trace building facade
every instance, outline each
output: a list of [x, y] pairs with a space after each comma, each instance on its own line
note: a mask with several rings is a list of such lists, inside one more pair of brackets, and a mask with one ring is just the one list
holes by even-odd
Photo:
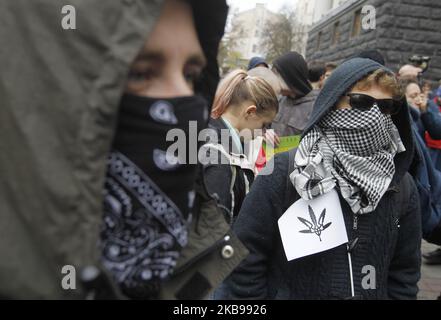
[[255, 56], [264, 56], [260, 46], [262, 32], [264, 31], [267, 24], [274, 22], [278, 19], [278, 15], [266, 8], [265, 4], [256, 4], [256, 7], [250, 10], [238, 13], [233, 19], [232, 24], [236, 26], [232, 32], [237, 34], [229, 35], [238, 38], [235, 48], [235, 51], [239, 52], [243, 60], [248, 60]]
[[344, 2], [349, 0], [298, 0], [296, 8], [296, 19], [298, 23], [297, 31], [300, 35], [301, 43], [301, 52], [304, 56], [306, 54], [306, 50], [308, 37], [308, 33], [314, 23], [318, 22], [322, 18], [334, 9], [335, 9], [341, 5]]
[[[344, 2], [339, 6], [331, 11], [311, 27], [308, 36], [306, 54], [307, 60], [319, 60], [338, 63], [364, 49], [378, 49], [385, 58], [387, 66], [396, 71], [404, 64], [408, 63], [408, 59], [413, 55], [422, 55], [431, 57], [430, 67], [423, 77], [437, 82], [441, 76], [441, 1], [437, 0], [350, 0]], [[372, 6], [375, 10], [375, 29], [366, 29], [363, 25], [370, 22], [362, 11], [363, 6]]]

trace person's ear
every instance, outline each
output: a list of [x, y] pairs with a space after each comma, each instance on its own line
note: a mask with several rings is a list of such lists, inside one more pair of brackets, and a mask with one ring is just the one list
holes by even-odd
[[245, 116], [248, 117], [255, 115], [257, 112], [257, 107], [254, 105], [252, 105], [248, 107], [245, 110]]

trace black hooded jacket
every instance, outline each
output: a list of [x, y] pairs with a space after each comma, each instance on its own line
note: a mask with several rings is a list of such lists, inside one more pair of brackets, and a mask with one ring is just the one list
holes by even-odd
[[226, 22], [226, 17], [228, 13], [228, 9], [225, 0], [205, 1], [207, 0], [188, 0], [188, 1], [192, 7], [196, 30], [198, 34], [199, 41], [202, 47], [207, 63], [202, 75], [196, 83], [195, 86], [195, 92], [204, 96], [207, 100], [209, 106], [211, 106], [214, 99], [214, 97], [219, 81], [219, 68], [217, 59], [219, 44], [223, 36]]
[[[406, 104], [393, 120], [398, 128], [406, 150], [395, 157], [396, 172], [392, 182], [375, 211], [359, 216], [355, 228], [352, 210], [340, 195], [343, 214], [350, 243], [355, 245], [351, 248], [352, 263], [350, 263], [346, 243], [333, 249], [288, 262], [282, 244], [278, 226], [278, 220], [292, 203], [300, 198], [289, 179], [289, 175], [293, 169], [293, 161], [295, 150], [275, 156], [272, 174], [258, 176], [248, 196], [245, 200], [234, 228], [239, 237], [250, 251], [250, 255], [235, 271], [219, 291], [217, 298], [232, 299], [373, 299], [415, 299], [418, 291], [417, 283], [420, 277], [421, 220], [417, 190], [411, 176], [407, 173], [414, 156], [414, 142], [411, 131], [408, 108]], [[350, 60], [339, 67], [328, 80], [323, 90], [316, 101], [311, 119], [304, 132], [307, 132], [335, 105], [339, 98], [356, 82], [372, 71], [384, 67], [370, 60], [358, 58]], [[367, 275], [365, 266], [372, 266], [375, 271], [375, 288], [363, 289], [363, 278]], [[355, 295], [351, 294], [351, 275], [349, 264], [352, 268]]]
[[277, 71], [281, 76], [290, 89], [294, 89], [298, 93], [296, 98], [300, 98], [308, 94], [312, 89], [312, 87], [308, 80], [308, 67], [306, 62], [302, 55], [296, 52], [291, 52], [282, 56], [275, 60], [273, 64]]
[[308, 80], [308, 66], [303, 56], [296, 52], [290, 52], [275, 60], [274, 67], [283, 79], [288, 87], [296, 93], [295, 98], [283, 97], [279, 98], [279, 110], [271, 126], [279, 136], [286, 136], [297, 135], [301, 133], [309, 119], [312, 110], [313, 104], [318, 94], [318, 90], [313, 90]]

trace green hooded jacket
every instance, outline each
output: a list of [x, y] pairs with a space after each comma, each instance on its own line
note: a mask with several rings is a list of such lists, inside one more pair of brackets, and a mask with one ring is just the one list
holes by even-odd
[[[63, 29], [62, 20], [73, 11], [62, 11], [64, 4], [53, 0], [16, 0], [0, 2], [0, 229], [0, 298], [37, 299], [84, 298], [87, 290], [76, 280], [76, 290], [63, 290], [63, 266], [70, 265], [75, 267], [78, 279], [86, 266], [99, 266], [98, 239], [102, 216], [102, 192], [106, 169], [106, 162], [116, 125], [118, 107], [130, 65], [141, 48], [160, 13], [163, 0], [70, 0], [69, 4], [75, 9], [76, 29]], [[208, 6], [202, 0], [191, 1], [194, 8], [196, 24], [202, 46], [209, 62], [205, 80], [199, 88], [209, 99], [218, 83], [218, 70], [215, 58], [225, 24], [223, 12], [217, 13], [219, 24], [204, 29], [201, 14]], [[224, 1], [214, 1], [220, 7], [227, 9]]]

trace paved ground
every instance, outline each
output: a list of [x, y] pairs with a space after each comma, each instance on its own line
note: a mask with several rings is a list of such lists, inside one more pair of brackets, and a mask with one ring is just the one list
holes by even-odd
[[[441, 265], [437, 265], [433, 266], [425, 264], [423, 257], [422, 268], [421, 270], [422, 274], [421, 279], [419, 283], [419, 287], [420, 291], [418, 295], [418, 299], [423, 300], [433, 300], [440, 296], [441, 292]], [[422, 246], [422, 252], [424, 253], [429, 252], [434, 250], [438, 247], [423, 241]]]

